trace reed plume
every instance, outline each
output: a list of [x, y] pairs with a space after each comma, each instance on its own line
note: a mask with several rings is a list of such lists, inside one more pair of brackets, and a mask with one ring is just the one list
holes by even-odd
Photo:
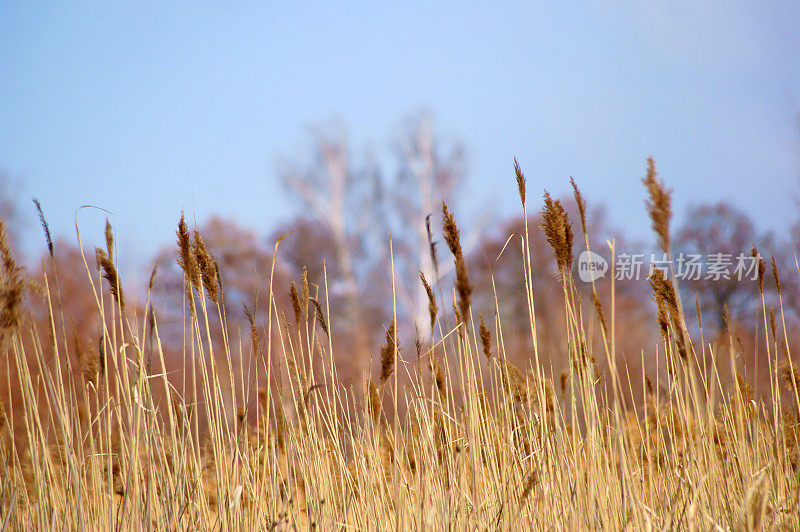
[[769, 320], [771, 335], [773, 343], [777, 343], [777, 332], [776, 321], [775, 308], [770, 306], [769, 313]]
[[152, 291], [153, 289], [158, 270], [159, 264], [157, 260], [151, 271], [148, 282], [148, 291]]
[[421, 271], [419, 272], [420, 278], [428, 298], [428, 306], [430, 321], [430, 328], [432, 334], [435, 326], [436, 317], [438, 313], [438, 308], [435, 295], [423, 272]]
[[487, 360], [491, 358], [492, 352], [492, 343], [491, 334], [484, 321], [483, 315], [478, 318], [480, 323], [479, 327], [479, 331], [483, 353], [487, 359]]
[[559, 200], [553, 200], [548, 192], [544, 192], [544, 206], [541, 211], [542, 221], [540, 226], [545, 234], [547, 242], [553, 248], [559, 272], [559, 276], [563, 276], [571, 267], [573, 256], [573, 238], [572, 225], [568, 218], [567, 214]]
[[383, 387], [395, 370], [395, 354], [399, 349], [399, 344], [396, 333], [396, 320], [393, 319], [386, 332], [386, 341], [381, 347], [380, 353], [381, 355], [381, 362], [380, 383]]
[[570, 177], [570, 182], [573, 189], [573, 193], [579, 212], [579, 216], [581, 221], [582, 233], [586, 236], [588, 236], [587, 228], [586, 205], [583, 197], [580, 191], [575, 182], [574, 178]]
[[306, 266], [303, 266], [302, 270], [301, 289], [301, 297], [300, 301], [303, 321], [307, 322], [308, 320], [309, 307], [310, 291], [308, 279], [308, 275]]
[[452, 215], [448, 210], [446, 203], [442, 201], [443, 225], [443, 231], [446, 243], [454, 257], [456, 276], [455, 288], [458, 296], [459, 313], [461, 317], [460, 321], [465, 323], [468, 318], [471, 304], [472, 285], [470, 283], [468, 277], [468, 271], [461, 246], [460, 237], [460, 233]]
[[184, 212], [182, 211], [177, 230], [178, 256], [177, 263], [184, 273], [185, 279], [185, 294], [190, 307], [190, 313], [194, 316], [195, 310], [194, 298], [192, 292], [192, 288], [199, 289], [201, 278], [195, 255], [192, 251], [192, 245], [190, 233], [186, 224]]
[[608, 329], [602, 304], [596, 291], [597, 290], [592, 290], [592, 300], [601, 326], [604, 334], [607, 338], [608, 334]]
[[250, 326], [251, 340], [251, 345], [252, 353], [254, 357], [258, 357], [260, 350], [260, 338], [257, 329], [255, 316], [246, 305], [243, 305], [243, 310], [246, 317]]
[[219, 290], [217, 264], [213, 256], [208, 250], [202, 237], [196, 229], [194, 232], [194, 239], [192, 245], [192, 249], [203, 286], [210, 299], [215, 303], [219, 303]]
[[762, 295], [764, 292], [764, 276], [766, 270], [766, 266], [763, 260], [758, 252], [756, 247], [754, 245], [751, 250], [751, 255], [753, 258], [758, 260], [758, 279], [759, 291]]
[[111, 294], [115, 301], [119, 304], [121, 308], [125, 308], [124, 296], [120, 280], [116, 269], [112, 260], [106, 252], [99, 248], [95, 248], [97, 262], [103, 272], [103, 276], [109, 284]]
[[775, 258], [772, 256], [771, 261], [772, 273], [775, 281], [776, 289], [777, 293], [780, 298], [781, 294], [781, 283], [779, 274]]
[[658, 237], [660, 249], [665, 253], [669, 253], [670, 243], [670, 232], [669, 227], [672, 214], [671, 207], [671, 191], [665, 188], [663, 183], [658, 178], [653, 158], [649, 157], [647, 160], [648, 167], [646, 177], [642, 180], [649, 194], [649, 200], [646, 201], [646, 207], [652, 222], [652, 227]]
[[295, 284], [292, 281], [289, 293], [292, 306], [294, 314], [296, 327], [299, 329], [302, 317], [302, 312], [300, 300]]
[[382, 408], [382, 404], [378, 390], [374, 382], [370, 378], [368, 385], [368, 403], [369, 407], [368, 410], [371, 418], [374, 424], [378, 423], [380, 419]]
[[37, 198], [33, 198], [32, 200], [35, 206], [39, 220], [45, 235], [49, 255], [54, 259], [54, 249], [53, 242], [49, 225], [45, 217], [40, 203]]
[[104, 362], [100, 354], [96, 351], [84, 349], [76, 333], [74, 337], [75, 348], [80, 363], [81, 371], [86, 382], [91, 384], [96, 387], [98, 376], [104, 372]]
[[648, 280], [652, 288], [658, 309], [658, 324], [666, 341], [669, 337], [667, 321], [667, 313], [669, 316], [674, 332], [678, 351], [682, 359], [686, 360], [687, 356], [687, 344], [679, 308], [678, 298], [673, 284], [664, 274], [662, 270], [655, 268], [650, 276]]
[[779, 377], [789, 391], [795, 393], [800, 389], [800, 370], [790, 359], [786, 359], [780, 364], [779, 371]]
[[22, 275], [23, 269], [17, 266], [10, 249], [4, 220], [0, 217], [0, 258], [2, 262], [2, 268], [0, 272], [0, 332], [16, 327], [19, 323], [25, 284]]
[[113, 247], [114, 239], [113, 234], [112, 227], [108, 218], [106, 218], [105, 231], [106, 248], [109, 259], [113, 260]]
[[518, 189], [518, 193], [523, 207], [525, 206], [526, 196], [526, 179], [516, 158], [514, 158], [514, 168], [517, 185]]
[[321, 307], [319, 302], [313, 298], [309, 298], [315, 309], [315, 313], [319, 324], [325, 334], [329, 337], [330, 335], [327, 323]]

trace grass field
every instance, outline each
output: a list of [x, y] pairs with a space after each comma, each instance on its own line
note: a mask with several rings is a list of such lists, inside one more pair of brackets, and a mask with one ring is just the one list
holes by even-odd
[[[109, 225], [106, 248], [85, 257], [86, 281], [104, 325], [98, 346], [80, 347], [61, 340], [65, 322], [57, 268], [29, 284], [3, 239], [0, 296], [0, 365], [10, 396], [3, 397], [0, 500], [2, 529], [416, 529], [721, 529], [800, 528], [800, 368], [793, 365], [782, 303], [773, 311], [762, 301], [765, 372], [769, 375], [769, 393], [756, 395], [739, 372], [731, 350], [701, 341], [702, 310], [683, 306], [677, 286], [657, 270], [650, 278], [661, 342], [642, 346], [641, 357], [657, 361], [658, 374], [631, 381], [618, 363], [615, 345], [626, 332], [612, 304], [581, 300], [573, 276], [573, 249], [587, 249], [584, 201], [574, 188], [582, 220], [569, 220], [560, 202], [545, 195], [541, 228], [533, 225], [507, 242], [520, 252], [519, 297], [526, 300], [533, 348], [525, 366], [511, 364], [504, 349], [502, 315], [480, 318], [471, 312], [472, 287], [455, 218], [443, 204], [444, 237], [456, 274], [452, 286], [434, 278], [422, 278], [430, 301], [430, 322], [422, 325], [414, 343], [398, 344], [398, 329], [414, 326], [393, 320], [377, 353], [381, 368], [351, 387], [340, 381], [335, 362], [348, 353], [334, 353], [326, 284], [315, 290], [304, 276], [291, 286], [291, 309], [277, 305], [276, 293], [289, 291], [265, 275], [260, 312], [267, 313], [267, 328], [253, 324], [249, 340], [227, 329], [215, 260], [181, 219], [176, 256], [185, 274], [183, 374], [168, 373], [156, 323], [146, 302], [143, 312], [129, 310], [114, 261], [113, 235]], [[548, 307], [533, 290], [528, 232], [543, 230], [552, 249], [562, 294], [570, 369], [553, 376], [539, 353], [534, 307]], [[670, 195], [651, 167], [644, 181], [650, 200], [647, 206], [662, 251], [670, 252]], [[25, 314], [22, 300], [29, 291], [48, 301], [49, 327], [35, 327]], [[517, 185], [527, 221], [529, 202], [523, 173], [517, 166]], [[761, 262], [759, 277], [790, 275]], [[591, 351], [590, 324], [603, 349]]]

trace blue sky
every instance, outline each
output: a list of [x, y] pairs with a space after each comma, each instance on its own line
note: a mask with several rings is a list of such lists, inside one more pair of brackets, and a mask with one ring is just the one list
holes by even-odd
[[[662, 176], [674, 190], [678, 215], [692, 202], [725, 199], [746, 210], [764, 228], [780, 230], [797, 217], [800, 93], [800, 5], [796, 2], [670, 2], [435, 3], [165, 2], [42, 3], [8, 2], [0, 3], [0, 170], [22, 182], [22, 198], [38, 196], [56, 233], [74, 237], [74, 212], [81, 204], [94, 204], [114, 212], [123, 266], [138, 267], [160, 246], [171, 241], [180, 210], [195, 211], [199, 222], [216, 212], [267, 233], [295, 211], [278, 179], [278, 160], [302, 155], [309, 144], [308, 127], [338, 115], [347, 125], [356, 154], [369, 147], [387, 151], [406, 116], [424, 107], [433, 112], [440, 137], [464, 141], [470, 173], [461, 194], [466, 215], [490, 203], [502, 217], [519, 211], [511, 160], [516, 154], [528, 176], [531, 201], [545, 188], [556, 194], [565, 193], [572, 174], [590, 201], [605, 202], [615, 223], [638, 236], [648, 235], [640, 179], [647, 155], [654, 155]], [[100, 237], [104, 215], [83, 210], [78, 221], [89, 238]], [[30, 238], [39, 238], [31, 212]]]

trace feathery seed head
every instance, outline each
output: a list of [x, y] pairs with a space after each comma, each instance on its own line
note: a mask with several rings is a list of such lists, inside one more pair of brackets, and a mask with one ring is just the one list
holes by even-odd
[[570, 181], [573, 189], [573, 193], [576, 203], [578, 207], [581, 221], [582, 231], [584, 235], [587, 235], [587, 228], [586, 207], [584, 199], [574, 180], [574, 178], [570, 177]]
[[545, 190], [544, 199], [545, 204], [541, 211], [542, 220], [540, 227], [544, 232], [548, 243], [553, 248], [560, 277], [571, 267], [573, 258], [573, 238], [572, 225], [564, 208], [559, 199], [553, 200], [548, 192]]
[[647, 161], [648, 167], [646, 177], [642, 180], [646, 188], [650, 198], [646, 202], [646, 206], [651, 219], [653, 229], [657, 234], [659, 241], [659, 246], [664, 253], [668, 253], [670, 245], [670, 241], [669, 226], [672, 213], [671, 208], [671, 191], [665, 188], [664, 184], [658, 179], [654, 161], [650, 156]]
[[393, 319], [386, 332], [386, 342], [381, 347], [381, 364], [380, 383], [383, 386], [395, 370], [395, 354], [399, 347], [396, 334], [396, 320]]
[[300, 301], [303, 320], [307, 322], [308, 318], [309, 306], [310, 292], [308, 279], [308, 275], [306, 266], [303, 266], [302, 270], [301, 291], [301, 297]]
[[779, 297], [781, 294], [781, 284], [778, 270], [775, 258], [774, 259], [774, 255], [771, 260], [772, 272], [773, 276], [775, 280], [776, 288]]
[[427, 295], [428, 299], [428, 306], [430, 321], [430, 326], [431, 332], [433, 332], [438, 311], [435, 294], [425, 277], [424, 273], [420, 270], [420, 278]]
[[516, 158], [514, 158], [514, 167], [519, 196], [523, 206], [525, 205], [526, 193], [526, 178], [523, 173], [520, 167]]
[[37, 198], [33, 198], [33, 202], [36, 208], [39, 219], [44, 232], [48, 248], [48, 251], [52, 259], [54, 256], [54, 248], [51, 234], [50, 229], [45, 217], [40, 203]]
[[216, 261], [208, 250], [199, 231], [194, 230], [194, 239], [192, 249], [200, 275], [203, 286], [210, 299], [215, 303], [219, 303], [219, 291], [217, 265]]
[[113, 260], [113, 254], [114, 240], [112, 227], [108, 218], [106, 220], [105, 231], [106, 249], [108, 257]]
[[97, 263], [103, 271], [103, 276], [108, 282], [110, 287], [110, 291], [115, 301], [124, 309], [124, 301], [123, 292], [118, 274], [113, 262], [106, 252], [99, 248], [96, 248], [96, 255]]
[[487, 359], [490, 359], [492, 354], [491, 349], [492, 345], [491, 334], [484, 321], [483, 315], [479, 319], [480, 323], [479, 328], [482, 347], [483, 352]]
[[289, 293], [294, 313], [295, 321], [298, 331], [302, 317], [302, 312], [300, 300], [297, 290], [294, 283], [292, 281]]

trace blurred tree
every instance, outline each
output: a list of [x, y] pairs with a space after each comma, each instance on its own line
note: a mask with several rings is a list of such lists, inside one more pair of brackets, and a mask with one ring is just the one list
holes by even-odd
[[[698, 294], [702, 308], [713, 311], [718, 332], [725, 330], [724, 307], [728, 307], [732, 321], [738, 321], [748, 312], [752, 311], [760, 298], [755, 297], [758, 293], [758, 282], [754, 280], [753, 261], [749, 259], [754, 245], [768, 265], [771, 255], [777, 257], [780, 264], [782, 251], [771, 233], [759, 233], [750, 219], [745, 213], [724, 202], [713, 204], [702, 204], [690, 208], [683, 224], [676, 234], [674, 247], [677, 252], [675, 258], [679, 287], [692, 293], [691, 302], [694, 292]], [[699, 255], [700, 270], [691, 270], [688, 261], [690, 255]], [[768, 278], [764, 290], [773, 288], [774, 284]], [[681, 269], [689, 278], [681, 277]], [[722, 274], [715, 273], [724, 270]]]
[[[427, 299], [419, 281], [420, 269], [433, 281], [434, 273], [429, 249], [426, 219], [431, 214], [434, 228], [440, 226], [441, 201], [449, 198], [463, 176], [463, 152], [457, 144], [447, 146], [434, 136], [431, 117], [424, 112], [407, 119], [394, 146], [397, 163], [395, 172], [380, 168], [374, 157], [368, 156], [362, 165], [354, 165], [346, 136], [340, 124], [335, 124], [328, 135], [312, 129], [313, 156], [308, 163], [285, 163], [281, 170], [284, 182], [300, 198], [304, 211], [301, 216], [282, 227], [278, 232], [296, 231], [283, 245], [281, 256], [291, 270], [298, 272], [302, 266], [308, 266], [310, 278], [322, 279], [320, 267], [324, 259], [328, 267], [328, 285], [332, 300], [332, 314], [340, 316], [339, 329], [351, 337], [353, 358], [364, 357], [370, 345], [381, 337], [392, 311], [389, 253], [389, 234], [394, 248], [394, 266], [398, 314], [408, 319], [401, 321], [422, 325], [427, 322]], [[453, 266], [448, 257], [441, 260], [442, 276]], [[334, 307], [338, 299], [345, 311], [340, 315]]]
[[[389, 192], [387, 210], [391, 215], [392, 237], [397, 256], [401, 256], [401, 260], [395, 260], [399, 283], [398, 297], [411, 322], [417, 324], [423, 332], [428, 331], [424, 324], [428, 322], [427, 295], [419, 280], [419, 271], [423, 272], [430, 282], [434, 282], [436, 273], [443, 277], [453, 269], [452, 257], [442, 256], [438, 262], [439, 271], [435, 272], [430, 250], [427, 217], [435, 229], [441, 226], [442, 201], [447, 201], [451, 211], [455, 210], [455, 190], [464, 178], [464, 154], [459, 142], [448, 145], [434, 135], [432, 117], [425, 111], [407, 119], [396, 146], [399, 169], [395, 181], [388, 185]], [[477, 242], [477, 230], [473, 230], [462, 244], [468, 253]]]
[[[533, 353], [529, 313], [525, 296], [521, 240], [525, 232], [524, 219], [521, 215], [506, 222], [484, 236], [468, 259], [471, 279], [475, 286], [474, 311], [481, 313], [489, 324], [494, 316], [496, 301], [503, 329], [503, 343], [508, 356], [526, 365]], [[539, 227], [541, 215], [530, 213], [528, 222], [537, 340], [541, 360], [548, 370], [552, 368], [557, 374], [566, 367], [568, 351], [562, 288], [556, 276], [557, 272], [552, 250]], [[616, 348], [619, 355], [632, 357], [625, 361], [639, 367], [640, 347], [654, 336], [652, 313], [645, 303], [648, 299], [647, 284], [636, 280], [618, 281], [614, 284], [617, 323], [626, 323], [626, 334], [617, 336]], [[580, 280], [577, 269], [577, 258], [585, 248], [576, 202], [570, 197], [560, 199], [566, 210], [575, 230], [573, 276], [582, 301], [582, 314], [593, 349], [602, 366], [604, 352], [598, 318], [592, 302], [591, 284]], [[587, 231], [592, 251], [610, 261], [607, 239], [615, 238], [618, 252], [635, 253], [633, 245], [627, 243], [622, 235], [610, 228], [604, 208], [590, 206], [587, 210]], [[597, 280], [598, 295], [605, 309], [604, 320], [611, 326], [611, 291], [609, 270], [605, 277]]]
[[[363, 353], [366, 344], [363, 333], [358, 325], [363, 321], [354, 256], [365, 236], [354, 231], [361, 218], [363, 226], [370, 217], [370, 206], [375, 207], [374, 197], [376, 177], [369, 166], [357, 170], [352, 163], [346, 133], [340, 122], [335, 122], [326, 132], [321, 128], [312, 128], [313, 148], [310, 162], [284, 162], [280, 171], [284, 184], [300, 198], [306, 213], [301, 219], [300, 226], [306, 236], [313, 233], [325, 236], [326, 244], [315, 252], [325, 250], [335, 258], [328, 280], [329, 290], [341, 296], [345, 303], [346, 319], [344, 325], [355, 340], [358, 354]], [[316, 264], [294, 264], [295, 268], [318, 266], [322, 263], [320, 255], [314, 258], [299, 252], [295, 245], [294, 259], [312, 259]], [[315, 228], [307, 222], [309, 214], [319, 226]]]

